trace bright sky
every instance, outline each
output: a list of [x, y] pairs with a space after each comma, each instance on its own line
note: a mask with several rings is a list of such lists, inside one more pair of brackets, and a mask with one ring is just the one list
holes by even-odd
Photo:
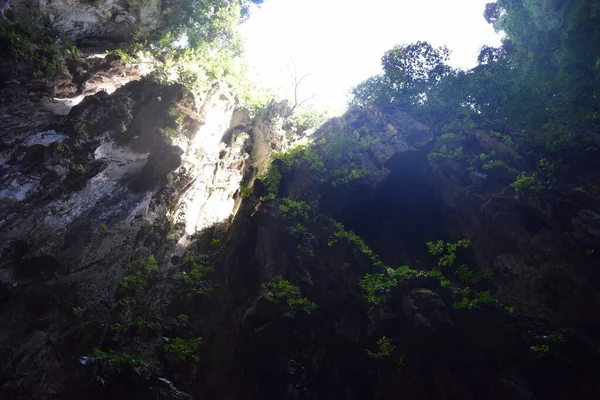
[[475, 65], [481, 45], [500, 45], [500, 37], [482, 16], [485, 4], [491, 0], [267, 0], [260, 8], [253, 8], [249, 20], [240, 28], [246, 41], [246, 57], [263, 84], [274, 89], [281, 96], [290, 97], [293, 92], [294, 80], [290, 72], [295, 62], [299, 77], [310, 73], [301, 86], [302, 94], [300, 101], [316, 93], [312, 105], [330, 107], [339, 112], [345, 107], [351, 87], [380, 71], [380, 59], [384, 52], [395, 45], [424, 40], [435, 46], [446, 45], [452, 50], [451, 66], [467, 69]]

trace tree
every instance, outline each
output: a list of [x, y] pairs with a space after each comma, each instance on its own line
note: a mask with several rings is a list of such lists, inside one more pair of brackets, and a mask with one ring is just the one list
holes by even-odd
[[393, 104], [407, 107], [423, 105], [427, 100], [431, 100], [432, 90], [441, 80], [452, 72], [452, 68], [447, 65], [450, 53], [447, 47], [434, 48], [427, 42], [420, 41], [409, 45], [397, 46], [385, 53], [382, 59], [383, 74], [372, 77], [357, 86], [353, 91], [354, 97], [353, 104], [365, 104], [372, 101], [380, 105]]
[[298, 108], [315, 97], [315, 92], [309, 97], [301, 99], [299, 95], [299, 90], [300, 86], [304, 80], [308, 77], [312, 75], [310, 73], [302, 75], [303, 76], [299, 77], [296, 65], [292, 59], [293, 71], [288, 69], [293, 78], [294, 92], [293, 104], [288, 112], [285, 117], [285, 119], [289, 118], [294, 112]]

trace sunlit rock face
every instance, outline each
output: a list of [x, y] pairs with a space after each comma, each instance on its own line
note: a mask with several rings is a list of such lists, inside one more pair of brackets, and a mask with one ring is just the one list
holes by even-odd
[[[255, 178], [258, 168], [251, 156], [255, 142], [261, 150], [263, 165], [271, 151], [280, 147], [276, 132], [286, 107], [266, 113], [277, 123], [266, 122], [262, 115], [254, 120], [243, 112], [235, 111], [233, 99], [224, 88], [212, 92], [197, 104], [193, 96], [179, 85], [165, 86], [145, 81], [134, 81], [145, 72], [134, 66], [122, 66], [116, 59], [83, 59], [60, 79], [59, 92], [46, 91], [40, 96], [25, 96], [31, 82], [23, 78], [2, 88], [0, 167], [0, 293], [3, 303], [0, 341], [3, 345], [1, 378], [6, 383], [0, 392], [2, 398], [43, 398], [45, 394], [65, 389], [70, 376], [57, 365], [66, 357], [69, 368], [83, 368], [78, 359], [91, 349], [100, 346], [108, 328], [107, 323], [97, 322], [90, 334], [69, 330], [71, 308], [81, 307], [92, 320], [103, 321], [109, 315], [119, 284], [127, 273], [130, 260], [154, 255], [159, 262], [161, 276], [178, 276], [182, 258], [196, 233], [232, 217], [240, 200], [239, 191], [241, 181]], [[165, 293], [161, 307], [168, 307], [170, 293]], [[16, 371], [28, 371], [26, 375], [12, 380]], [[69, 341], [79, 342], [75, 348], [67, 349]], [[261, 133], [257, 142], [254, 138], [256, 129]], [[60, 354], [53, 349], [56, 344], [61, 348]], [[31, 308], [36, 303], [48, 305]], [[48, 340], [38, 340], [47, 334]]]
[[22, 22], [30, 22], [34, 17], [44, 16], [58, 30], [65, 33], [73, 40], [79, 40], [83, 39], [127, 41], [131, 39], [134, 31], [143, 35], [160, 26], [162, 6], [162, 0], [110, 0], [96, 1], [74, 0], [9, 0], [4, 3], [2, 12], [4, 16]]

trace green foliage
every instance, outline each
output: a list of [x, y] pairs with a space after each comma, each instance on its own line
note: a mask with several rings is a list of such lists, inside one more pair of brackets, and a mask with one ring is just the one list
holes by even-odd
[[120, 284], [122, 288], [123, 288], [135, 293], [142, 291], [146, 289], [148, 285], [148, 278], [146, 274], [141, 271], [136, 272], [138, 273], [131, 274], [126, 276]]
[[207, 256], [202, 254], [198, 256], [191, 256], [185, 259], [187, 272], [183, 271], [180, 275], [183, 282], [187, 287], [195, 293], [206, 295], [210, 295], [213, 289], [211, 283], [206, 277], [214, 271], [214, 266], [208, 265]]
[[309, 145], [307, 144], [293, 147], [284, 152], [278, 153], [273, 156], [273, 160], [280, 159], [285, 165], [290, 166], [297, 164], [302, 163], [308, 166], [310, 172], [317, 175], [321, 175], [327, 172], [324, 163], [324, 162], [320, 155]]
[[453, 309], [471, 309], [475, 307], [479, 304], [486, 304], [496, 302], [492, 295], [490, 291], [483, 291], [475, 292], [468, 287], [466, 287], [463, 291], [464, 296], [461, 301], [453, 303]]
[[298, 287], [293, 285], [281, 276], [275, 276], [272, 281], [262, 284], [261, 289], [269, 291], [265, 296], [266, 299], [273, 302], [278, 301], [285, 302], [288, 306], [294, 310], [302, 311], [306, 313], [310, 313], [318, 307], [315, 303], [310, 301], [306, 298], [300, 296], [300, 291]]
[[538, 339], [538, 344], [534, 345], [530, 347], [531, 350], [542, 355], [550, 354], [552, 344], [558, 343], [563, 341], [564, 339], [563, 335], [557, 332], [555, 332], [547, 335], [540, 335], [536, 336], [537, 341]]
[[138, 317], [132, 324], [133, 327], [139, 329], [139, 330], [156, 331], [160, 331], [161, 327], [160, 323], [154, 322], [149, 321], [141, 317]]
[[333, 131], [323, 145], [323, 151], [325, 159], [332, 166], [326, 176], [334, 187], [346, 184], [360, 179], [369, 175], [369, 171], [361, 166], [364, 155], [368, 148], [368, 140], [360, 140], [356, 134], [352, 134], [342, 131]]
[[539, 192], [547, 188], [543, 184], [540, 179], [537, 173], [532, 173], [530, 174], [523, 172], [518, 175], [518, 176], [515, 182], [513, 182], [510, 186], [516, 193], [515, 197], [519, 198], [519, 195], [523, 193], [528, 191], [535, 192]]
[[84, 313], [86, 309], [81, 307], [73, 307], [72, 310], [72, 312], [76, 319], [82, 319]]
[[87, 170], [83, 165], [79, 164], [75, 166], [75, 169], [82, 175], [86, 175], [88, 171]]
[[[382, 57], [383, 74], [369, 78], [354, 89], [352, 104], [364, 106], [377, 105], [381, 109], [396, 108], [411, 112], [421, 120], [434, 128], [452, 121], [468, 127], [481, 129], [498, 138], [507, 145], [531, 154], [574, 160], [597, 159], [596, 146], [591, 144], [589, 134], [599, 122], [600, 94], [600, 13], [586, 1], [527, 0], [498, 0], [485, 6], [484, 16], [489, 23], [506, 34], [499, 48], [484, 46], [480, 52], [477, 66], [467, 71], [450, 69], [447, 64], [448, 52], [420, 42], [393, 48]], [[463, 158], [467, 147], [458, 144], [451, 146], [437, 145], [430, 156], [434, 160]]]
[[148, 286], [148, 281], [152, 273], [158, 271], [158, 262], [152, 255], [146, 258], [141, 258], [129, 264], [129, 270], [137, 271], [126, 276], [120, 284], [120, 287], [129, 293], [133, 294], [145, 290]]
[[[326, 172], [323, 160], [314, 150], [310, 145], [301, 145], [288, 149], [287, 151], [274, 154], [271, 161], [280, 160], [286, 166], [290, 167], [293, 165], [306, 165], [311, 173], [318, 177]], [[272, 162], [269, 168], [265, 174], [259, 177], [264, 182], [267, 189], [267, 196], [260, 197], [262, 201], [274, 200], [277, 196], [282, 176], [276, 164]]]
[[390, 358], [394, 349], [391, 340], [383, 336], [375, 342], [379, 347], [379, 351], [375, 352], [368, 352], [369, 356], [376, 359], [383, 359]]
[[117, 353], [109, 349], [108, 353], [97, 348], [93, 350], [92, 355], [86, 357], [86, 361], [93, 364], [96, 364], [100, 362], [105, 362], [114, 367], [127, 367], [132, 369], [141, 374], [146, 373], [154, 368], [154, 365], [150, 362], [125, 354]]
[[175, 317], [170, 318], [170, 322], [176, 326], [181, 327], [188, 327], [190, 323], [189, 315], [185, 314], [180, 314]]
[[272, 163], [265, 175], [259, 177], [264, 183], [266, 187], [267, 191], [267, 196], [263, 196], [259, 199], [262, 201], [270, 201], [275, 199], [278, 193], [279, 189], [279, 185], [281, 181], [282, 176], [277, 166]]
[[435, 97], [433, 93], [434, 89], [444, 77], [448, 76], [452, 70], [447, 64], [450, 52], [446, 47], [434, 48], [429, 43], [420, 41], [407, 45], [397, 46], [385, 53], [382, 59], [383, 74], [371, 78], [357, 86], [353, 91], [353, 98], [351, 104], [363, 106], [372, 103], [382, 106], [393, 104], [405, 106], [413, 106], [422, 104], [427, 100]]
[[345, 185], [353, 181], [359, 180], [369, 175], [369, 171], [366, 169], [361, 169], [357, 167], [355, 163], [349, 163], [337, 168], [330, 171], [329, 175], [331, 182], [334, 187], [341, 186]]
[[398, 269], [386, 268], [384, 272], [367, 274], [360, 280], [359, 284], [365, 295], [365, 297], [370, 304], [374, 306], [379, 306], [389, 299], [392, 289], [397, 286], [403, 281], [411, 278], [417, 274], [417, 271], [411, 269], [407, 266], [400, 266]]
[[0, 48], [9, 52], [11, 56], [17, 60], [28, 62], [33, 66], [33, 77], [39, 77], [56, 74], [60, 65], [61, 53], [61, 49], [60, 42], [56, 40], [56, 33], [42, 26], [34, 25], [15, 25], [4, 23], [0, 23]]
[[463, 149], [463, 145], [466, 139], [464, 136], [452, 133], [448, 133], [438, 136], [434, 145], [428, 155], [429, 162], [439, 162], [443, 160], [450, 160], [459, 161], [464, 159]]
[[253, 194], [254, 194], [254, 186], [247, 186], [249, 187], [241, 188], [240, 194], [243, 199], [247, 198]]
[[122, 324], [118, 323], [114, 323], [109, 326], [109, 329], [114, 332], [119, 333], [123, 332], [125, 329], [125, 328]]
[[468, 267], [470, 266], [464, 264], [459, 267], [455, 271], [458, 278], [462, 283], [467, 284], [476, 284], [484, 280], [489, 280], [492, 276], [492, 270], [488, 268], [483, 269], [479, 272], [475, 272]]
[[438, 259], [437, 267], [448, 267], [453, 265], [456, 260], [456, 253], [459, 248], [468, 248], [471, 244], [470, 240], [466, 239], [461, 239], [455, 243], [447, 242], [440, 240], [433, 242], [427, 242], [428, 252], [432, 255], [440, 256]]
[[174, 239], [177, 232], [176, 229], [176, 225], [174, 222], [170, 222], [169, 224], [169, 228], [167, 232], [167, 240], [172, 240]]
[[309, 219], [310, 207], [306, 202], [302, 201], [295, 201], [288, 198], [281, 199], [281, 202], [279, 208], [283, 218], [287, 220], [291, 220], [298, 219], [302, 222], [308, 222]]
[[169, 340], [169, 342], [163, 345], [163, 349], [168, 360], [172, 362], [181, 362], [192, 361], [197, 362], [201, 360], [196, 354], [202, 342], [202, 338], [197, 337], [189, 339], [177, 338]]
[[120, 58], [123, 63], [133, 63], [137, 61], [137, 57], [133, 54], [132, 54], [125, 49], [115, 48], [114, 48], [107, 50], [106, 55]]
[[330, 247], [334, 244], [340, 239], [345, 239], [357, 247], [360, 252], [370, 258], [373, 262], [375, 266], [382, 267], [386, 267], [380, 260], [377, 254], [374, 253], [358, 235], [351, 230], [346, 230], [343, 224], [338, 222], [334, 222], [335, 230], [333, 236], [329, 239], [328, 244]]
[[309, 108], [310, 109], [305, 109], [299, 112], [297, 111], [292, 114], [288, 121], [289, 129], [298, 132], [307, 130], [313, 128], [318, 128], [326, 121], [330, 118], [329, 113], [321, 109]]

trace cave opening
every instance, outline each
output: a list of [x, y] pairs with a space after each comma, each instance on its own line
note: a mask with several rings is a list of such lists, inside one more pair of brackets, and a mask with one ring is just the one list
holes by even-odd
[[397, 154], [384, 165], [391, 171], [389, 175], [375, 190], [373, 195], [363, 199], [344, 209], [338, 219], [347, 227], [355, 231], [372, 249], [378, 253], [384, 262], [392, 267], [403, 265], [409, 265], [414, 268], [427, 268], [427, 249], [425, 242], [447, 238], [442, 215], [442, 199], [437, 194], [433, 185], [426, 153], [414, 151]]

